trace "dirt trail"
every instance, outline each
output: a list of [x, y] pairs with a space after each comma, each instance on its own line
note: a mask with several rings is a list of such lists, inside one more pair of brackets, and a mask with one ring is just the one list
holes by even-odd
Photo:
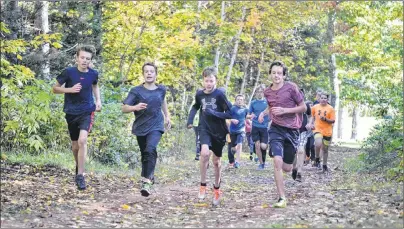
[[[272, 165], [268, 164], [264, 171], [256, 171], [257, 164], [248, 161], [247, 155], [243, 155], [244, 162], [239, 170], [226, 168], [227, 163], [223, 162], [223, 178], [222, 187], [224, 194], [220, 207], [211, 207], [212, 191], [204, 201], [198, 201], [197, 196], [199, 176], [198, 161], [177, 161], [169, 165], [160, 163], [156, 172], [157, 181], [155, 187], [155, 193], [148, 198], [140, 197], [138, 177], [87, 174], [88, 190], [80, 192], [76, 190], [73, 181], [73, 174], [69, 171], [47, 166], [40, 168], [24, 165], [12, 165], [1, 163], [1, 227], [334, 227], [378, 227], [403, 228], [403, 208], [402, 185], [386, 182], [376, 174], [353, 174], [343, 170], [345, 159], [357, 153], [355, 149], [333, 147], [330, 153], [330, 160], [331, 173], [327, 176], [308, 166], [304, 167], [303, 183], [294, 182], [288, 173], [284, 175], [288, 201], [288, 207], [284, 209], [271, 208], [277, 198]], [[210, 186], [213, 179], [213, 169], [209, 168], [208, 177]]]

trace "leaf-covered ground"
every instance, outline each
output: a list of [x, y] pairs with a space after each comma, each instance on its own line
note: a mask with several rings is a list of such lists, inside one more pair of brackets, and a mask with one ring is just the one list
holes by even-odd
[[[403, 228], [403, 191], [402, 184], [388, 182], [378, 174], [357, 174], [345, 170], [346, 158], [352, 157], [357, 153], [355, 149], [332, 147], [329, 165], [332, 173], [325, 175], [310, 166], [304, 166], [303, 183], [292, 181], [290, 174], [284, 174], [288, 201], [288, 207], [284, 209], [276, 209], [271, 206], [277, 200], [276, 188], [274, 183], [272, 162], [267, 163], [267, 168], [263, 171], [256, 171], [257, 164], [248, 161], [247, 154], [243, 155], [244, 161], [240, 169], [227, 168], [227, 162], [223, 161], [223, 177], [222, 188], [224, 194], [220, 207], [211, 207], [212, 190], [204, 201], [198, 201], [197, 196], [199, 181], [199, 163], [190, 159], [157, 165], [155, 192], [148, 198], [140, 197], [138, 176], [87, 174], [88, 190], [78, 191], [74, 185], [73, 172], [49, 166], [37, 167], [22, 165], [11, 165], [3, 162], [1, 166], [1, 227], [334, 227], [376, 227]], [[213, 170], [212, 165], [208, 171], [209, 186], [213, 178]]]

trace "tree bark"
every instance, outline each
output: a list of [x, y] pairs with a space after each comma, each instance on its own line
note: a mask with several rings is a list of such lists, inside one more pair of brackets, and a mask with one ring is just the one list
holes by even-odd
[[353, 109], [352, 120], [352, 126], [351, 139], [356, 140], [357, 138], [357, 125], [359, 117], [359, 110], [357, 105], [354, 105]]
[[[36, 13], [35, 18], [35, 27], [37, 30], [39, 35], [40, 34], [45, 34], [49, 33], [48, 11], [48, 5], [49, 3], [45, 1], [39, 1], [35, 3], [35, 9]], [[42, 53], [44, 61], [42, 61], [41, 68], [41, 78], [48, 80], [50, 80], [50, 69], [48, 55], [49, 55], [50, 45], [49, 43], [44, 43], [42, 46]]]
[[[344, 108], [341, 103], [341, 101], [339, 101], [339, 109], [337, 111], [338, 114], [337, 115], [338, 119], [334, 125], [335, 126], [338, 128], [336, 132], [334, 132], [338, 139], [342, 139], [343, 127], [343, 122], [344, 112]], [[335, 130], [335, 127], [334, 128]]]
[[[240, 93], [241, 94], [243, 95], [245, 91], [245, 86], [248, 74], [248, 68], [251, 54], [253, 45], [253, 42], [249, 44], [246, 58], [243, 64], [243, 70], [244, 74], [241, 86]], [[254, 33], [254, 28], [252, 28], [252, 36]]]
[[263, 46], [262, 47], [261, 55], [260, 59], [260, 63], [259, 63], [257, 75], [256, 80], [254, 84], [254, 87], [249, 100], [248, 107], [250, 106], [252, 99], [253, 98], [260, 79], [261, 70], [264, 63], [265, 50], [266, 44], [267, 46], [267, 41], [265, 41]]
[[[220, 51], [221, 41], [220, 39], [216, 48], [215, 57], [214, 65], [216, 69], [217, 75], [218, 73], [220, 56], [221, 52]], [[223, 22], [225, 19], [225, 1], [222, 1], [221, 10], [221, 21]]]
[[[336, 122], [334, 125], [334, 135], [341, 136], [338, 126], [341, 121], [341, 117], [339, 109], [340, 109], [340, 97], [339, 99], [340, 89], [339, 90], [340, 83], [338, 77], [336, 62], [336, 56], [335, 52], [332, 48], [329, 60], [329, 76], [330, 84], [332, 88], [332, 93], [330, 93], [330, 100], [331, 104], [337, 112], [336, 113]], [[328, 14], [327, 37], [327, 41], [331, 49], [334, 43], [335, 31], [336, 9], [337, 6], [333, 7]], [[337, 4], [338, 6], [338, 1]]]
[[239, 43], [241, 34], [244, 26], [243, 25], [245, 19], [246, 13], [246, 8], [247, 7], [243, 6], [242, 11], [242, 16], [240, 22], [241, 24], [239, 29], [235, 37], [235, 42], [231, 57], [231, 59], [228, 71], [226, 78], [225, 88], [227, 93], [228, 85], [229, 85], [231, 76], [232, 70], [233, 67], [237, 56], [238, 48]]
[[93, 22], [92, 33], [94, 37], [94, 45], [96, 49], [96, 58], [102, 65], [102, 58], [101, 54], [102, 52], [102, 2], [100, 1], [95, 1], [97, 2], [93, 2]]

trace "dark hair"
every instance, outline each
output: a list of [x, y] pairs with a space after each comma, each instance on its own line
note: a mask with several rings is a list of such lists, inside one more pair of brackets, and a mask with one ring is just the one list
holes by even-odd
[[84, 51], [92, 54], [91, 59], [96, 55], [96, 50], [94, 46], [92, 45], [81, 45], [77, 47], [76, 52], [76, 56], [79, 56], [80, 51]]
[[215, 67], [209, 66], [211, 67], [207, 67], [204, 69], [202, 74], [203, 78], [207, 77], [211, 75], [213, 75], [217, 80], [217, 72]]
[[321, 96], [325, 95], [327, 98], [328, 99], [329, 98], [329, 94], [326, 92], [324, 91], [320, 93], [320, 99], [321, 97]]
[[279, 61], [275, 61], [272, 63], [271, 64], [269, 68], [269, 73], [270, 75], [273, 66], [279, 66], [283, 68], [283, 75], [286, 76], [288, 72], [288, 68], [287, 67], [283, 62]]
[[240, 94], [238, 94], [238, 96], [237, 94], [235, 98], [238, 99], [236, 98], [240, 97], [244, 98], [244, 95]]
[[146, 62], [142, 67], [142, 74], [144, 71], [145, 66], [150, 66], [154, 67], [156, 74], [157, 76], [158, 71], [157, 67], [154, 63], [148, 62]]

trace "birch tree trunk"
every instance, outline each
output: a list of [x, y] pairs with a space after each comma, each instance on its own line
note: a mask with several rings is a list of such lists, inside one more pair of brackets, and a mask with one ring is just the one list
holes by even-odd
[[235, 37], [235, 42], [231, 57], [231, 59], [228, 71], [226, 78], [225, 88], [227, 93], [228, 85], [229, 85], [231, 76], [232, 70], [233, 67], [237, 56], [238, 48], [239, 43], [241, 34], [244, 26], [243, 25], [244, 19], [245, 21], [246, 12], [246, 8], [244, 5], [242, 9], [242, 14], [240, 22], [241, 24], [239, 29]]

